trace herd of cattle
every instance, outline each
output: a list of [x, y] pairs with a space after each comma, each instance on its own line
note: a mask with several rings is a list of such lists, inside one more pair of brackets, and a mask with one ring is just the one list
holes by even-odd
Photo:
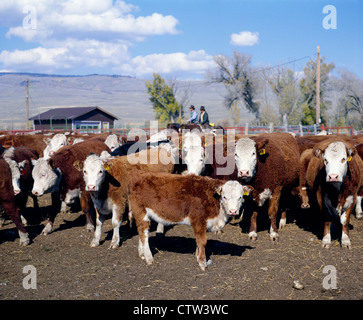
[[351, 212], [355, 212], [356, 218], [362, 218], [363, 174], [363, 135], [349, 136], [313, 136], [295, 137], [288, 133], [275, 133], [243, 136], [231, 133], [191, 132], [186, 130], [181, 133], [171, 129], [166, 129], [154, 135], [133, 141], [123, 141], [115, 134], [96, 134], [88, 135], [59, 133], [55, 134], [7, 135], [0, 136], [0, 207], [2, 218], [9, 217], [17, 227], [21, 245], [29, 245], [30, 239], [25, 227], [27, 223], [22, 215], [28, 202], [28, 196], [32, 196], [35, 209], [39, 208], [36, 198], [50, 192], [52, 203], [48, 213], [48, 220], [42, 232], [45, 236], [52, 231], [56, 215], [78, 199], [86, 218], [86, 228], [94, 233], [91, 246], [99, 246], [105, 216], [112, 214], [113, 235], [110, 248], [117, 248], [120, 243], [119, 229], [125, 213], [130, 221], [135, 221], [139, 236], [138, 254], [150, 265], [154, 260], [148, 244], [150, 221], [158, 222], [158, 232], [163, 232], [163, 225], [186, 224], [192, 226], [196, 239], [196, 253], [198, 264], [203, 271], [207, 265], [205, 250], [207, 242], [206, 231], [219, 231], [233, 217], [237, 217], [247, 210], [251, 213], [249, 238], [255, 241], [257, 237], [257, 214], [266, 208], [271, 223], [269, 235], [272, 241], [278, 241], [277, 211], [281, 210], [280, 229], [286, 224], [286, 209], [296, 209], [296, 204], [304, 210], [311, 207], [320, 212], [324, 222], [321, 246], [329, 248], [331, 244], [330, 226], [334, 219], [339, 219], [342, 226], [341, 245], [350, 249], [349, 224]]

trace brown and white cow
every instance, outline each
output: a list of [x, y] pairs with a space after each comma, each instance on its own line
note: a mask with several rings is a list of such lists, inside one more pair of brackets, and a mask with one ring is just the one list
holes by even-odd
[[48, 215], [50, 219], [42, 232], [45, 236], [52, 231], [54, 219], [60, 209], [61, 201], [65, 201], [68, 195], [72, 192], [80, 191], [80, 201], [82, 210], [86, 216], [86, 224], [87, 230], [94, 231], [94, 225], [90, 211], [93, 207], [90, 195], [84, 191], [84, 184], [83, 175], [72, 165], [76, 161], [84, 161], [90, 153], [100, 154], [103, 151], [111, 152], [102, 140], [92, 139], [73, 145], [63, 147], [53, 155], [48, 160], [40, 159], [35, 162], [32, 174], [34, 181], [32, 192], [34, 196], [40, 196], [46, 193], [52, 193], [52, 207]]
[[[243, 183], [252, 185], [254, 188], [252, 195], [254, 200], [245, 204], [252, 209], [252, 213], [249, 236], [253, 240], [257, 240], [257, 218], [258, 212], [265, 203], [269, 202], [268, 207], [268, 214], [271, 222], [270, 233], [271, 240], [278, 240], [278, 234], [276, 222], [276, 216], [280, 203], [281, 196], [290, 196], [292, 189], [297, 187], [299, 182], [299, 150], [296, 140], [289, 133], [273, 133], [269, 134], [263, 134], [248, 138], [242, 138], [237, 141], [235, 152], [235, 159], [238, 172], [239, 181]], [[286, 213], [283, 213], [280, 222], [280, 229], [286, 222]]]
[[20, 239], [20, 244], [25, 246], [29, 244], [30, 240], [25, 228], [21, 220], [20, 215], [20, 210], [16, 203], [15, 199], [15, 195], [13, 190], [12, 179], [12, 174], [8, 164], [4, 159], [0, 158], [0, 174], [1, 178], [0, 183], [0, 207], [5, 211], [8, 216], [14, 223], [18, 231]]
[[[8, 149], [2, 154], [4, 158], [8, 163], [12, 162], [16, 164], [15, 169], [13, 164], [11, 166], [13, 178], [13, 188], [17, 183], [14, 184], [14, 179], [17, 179], [18, 185], [19, 190], [14, 190], [16, 197], [16, 201], [21, 211], [21, 214], [24, 212], [29, 195], [32, 197], [35, 210], [38, 206], [37, 198], [30, 193], [33, 187], [33, 182], [32, 173], [33, 165], [32, 161], [38, 159], [39, 157], [37, 152], [27, 147], [12, 147]], [[22, 215], [22, 221], [26, 226], [26, 221]]]
[[205, 251], [207, 241], [206, 231], [217, 231], [223, 228], [230, 218], [237, 215], [242, 204], [244, 194], [248, 195], [251, 190], [250, 186], [243, 186], [236, 181], [226, 181], [191, 175], [182, 176], [162, 173], [142, 172], [134, 172], [129, 180], [129, 205], [136, 222], [139, 235], [139, 242], [138, 251], [141, 258], [146, 260], [147, 264], [152, 264], [153, 257], [148, 243], [150, 220], [167, 225], [184, 224], [192, 226], [196, 238], [197, 246], [196, 255], [199, 266], [203, 271], [208, 266]]
[[[96, 210], [96, 228], [94, 237], [91, 243], [91, 247], [95, 247], [99, 245], [102, 229], [102, 225], [106, 216], [112, 213], [113, 237], [111, 243], [110, 248], [117, 248], [120, 242], [119, 229], [128, 201], [128, 179], [132, 171], [136, 169], [159, 172], [173, 172], [174, 168], [174, 157], [163, 148], [154, 148], [147, 150], [143, 150], [136, 154], [131, 154], [127, 156], [122, 156], [109, 159], [103, 159], [96, 155], [89, 155], [84, 162], [78, 161], [74, 163], [75, 167], [82, 172], [85, 184], [85, 190], [89, 192]], [[159, 232], [164, 232], [160, 228]]]
[[349, 236], [349, 227], [350, 215], [356, 201], [358, 192], [362, 186], [363, 174], [363, 163], [352, 144], [344, 139], [334, 138], [317, 143], [314, 148], [306, 151], [311, 153], [306, 156], [310, 159], [305, 176], [306, 181], [300, 178], [300, 186], [307, 185], [311, 191], [309, 196], [314, 196], [323, 215], [324, 223], [324, 229], [322, 241], [322, 247], [327, 248], [331, 247], [331, 240], [330, 227], [333, 219], [339, 218], [342, 225], [342, 230], [341, 243], [342, 247], [351, 248], [351, 242]]

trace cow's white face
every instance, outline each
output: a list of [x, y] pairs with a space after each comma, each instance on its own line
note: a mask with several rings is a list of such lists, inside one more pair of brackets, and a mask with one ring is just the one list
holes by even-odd
[[187, 151], [190, 147], [195, 146], [202, 146], [202, 142], [201, 138], [199, 134], [194, 132], [188, 132], [183, 135], [183, 150]]
[[257, 160], [256, 149], [256, 144], [252, 139], [248, 138], [242, 138], [237, 141], [235, 151], [235, 160], [238, 172], [238, 177], [240, 177], [246, 181], [250, 180], [254, 177], [256, 169]]
[[121, 145], [121, 144], [118, 139], [117, 135], [113, 134], [111, 135], [110, 135], [106, 138], [105, 143], [109, 148], [111, 151], [112, 152]]
[[230, 180], [223, 185], [219, 187], [220, 201], [221, 207], [227, 215], [234, 216], [238, 215], [240, 209], [243, 201], [243, 195], [248, 194], [252, 191], [252, 187], [247, 186], [243, 186], [237, 181]]
[[200, 175], [202, 172], [205, 166], [205, 151], [203, 147], [199, 146], [192, 146], [188, 148], [188, 150], [183, 152], [183, 160], [187, 166], [187, 173], [190, 174]]
[[347, 172], [348, 167], [347, 160], [349, 161], [347, 151], [346, 147], [343, 142], [333, 142], [326, 148], [323, 154], [323, 158], [326, 172], [326, 182], [342, 182], [344, 179]]
[[85, 183], [85, 187], [86, 191], [94, 192], [100, 190], [102, 183], [104, 180], [106, 174], [106, 170], [104, 166], [104, 162], [99, 156], [95, 155], [89, 155], [84, 162], [83, 167], [83, 176]]
[[32, 192], [34, 195], [39, 196], [44, 195], [42, 194], [53, 192], [59, 188], [59, 184], [61, 179], [61, 175], [59, 169], [53, 168], [47, 159], [42, 158], [40, 159], [32, 161], [33, 165], [32, 175], [34, 182]]
[[49, 142], [43, 153], [44, 154], [44, 158], [48, 159], [51, 156], [62, 147], [67, 145], [67, 137], [63, 134], [56, 134]]

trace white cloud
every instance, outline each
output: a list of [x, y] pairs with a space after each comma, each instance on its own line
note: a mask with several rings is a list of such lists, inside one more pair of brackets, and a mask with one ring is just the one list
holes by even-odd
[[127, 45], [120, 43], [107, 43], [94, 40], [82, 40], [68, 39], [64, 42], [60, 42], [57, 46], [49, 48], [39, 47], [27, 50], [19, 50], [11, 51], [3, 50], [0, 54], [0, 62], [4, 68], [14, 69], [19, 68], [24, 71], [35, 72], [35, 70], [46, 72], [51, 71], [64, 71], [71, 68], [102, 67], [114, 67], [121, 63], [123, 63], [129, 59]]
[[[139, 7], [119, 0], [14, 0], [9, 2], [0, 0], [0, 21], [10, 15], [12, 20], [6, 21], [8, 29], [6, 35], [9, 41], [14, 37], [20, 38], [27, 42], [34, 44], [32, 49], [22, 50], [0, 50], [0, 68], [7, 70], [14, 70], [28, 72], [71, 73], [75, 70], [108, 70], [134, 76], [148, 76], [155, 72], [167, 74], [181, 72], [203, 73], [206, 69], [214, 67], [213, 57], [207, 54], [204, 50], [163, 54], [153, 54], [142, 56], [131, 57], [130, 49], [137, 42], [143, 41], [150, 36], [161, 35], [175, 35], [180, 33], [177, 28], [179, 22], [174, 16], [161, 14], [156, 12], [145, 16], [137, 15]], [[36, 10], [36, 29], [24, 28], [22, 24], [25, 14], [23, 10], [25, 5], [32, 5]]]
[[26, 41], [35, 41], [42, 43], [49, 37], [65, 38], [70, 36], [77, 37], [77, 32], [82, 37], [98, 37], [98, 40], [102, 40], [105, 35], [109, 36], [109, 32], [114, 33], [114, 38], [125, 36], [129, 38], [133, 36], [143, 36], [169, 34], [178, 34], [176, 27], [179, 21], [173, 16], [154, 13], [148, 16], [136, 16], [130, 13], [136, 11], [138, 7], [118, 0], [114, 4], [112, 0], [67, 0], [47, 1], [33, 2], [32, 7], [32, 14], [36, 15], [37, 25], [37, 30], [30, 30], [24, 29], [22, 23], [27, 14], [22, 12], [26, 4], [30, 2], [25, 0], [15, 0], [6, 6], [2, 4], [2, 9], [0, 13], [0, 20], [11, 14], [17, 13], [17, 24], [10, 27], [6, 37], [16, 36], [22, 38]]
[[207, 68], [211, 68], [215, 66], [213, 56], [209, 55], [203, 50], [191, 51], [187, 54], [182, 52], [167, 54], [153, 54], [145, 56], [137, 56], [121, 66], [121, 71], [134, 76], [142, 76], [154, 73], [168, 73], [188, 71], [199, 73], [204, 72]]
[[242, 31], [239, 33], [234, 33], [231, 35], [231, 39], [230, 43], [233, 45], [238, 46], [253, 46], [257, 44], [258, 44], [259, 38], [259, 32]]

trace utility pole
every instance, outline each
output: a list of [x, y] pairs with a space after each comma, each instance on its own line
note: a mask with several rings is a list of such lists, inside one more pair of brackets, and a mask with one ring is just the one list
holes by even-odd
[[27, 83], [26, 100], [26, 130], [29, 130], [28, 120], [29, 116], [29, 79], [27, 79]]
[[317, 50], [317, 65], [316, 84], [316, 125], [319, 126], [320, 124], [320, 49], [318, 45]]

